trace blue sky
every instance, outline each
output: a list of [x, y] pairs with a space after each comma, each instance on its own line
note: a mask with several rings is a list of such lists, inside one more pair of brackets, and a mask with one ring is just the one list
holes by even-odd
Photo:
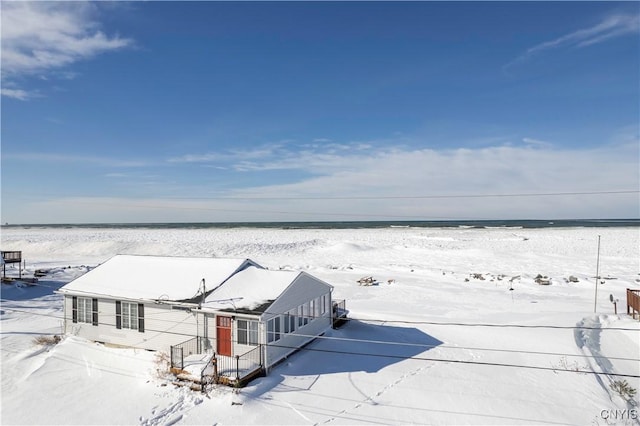
[[145, 2], [123, 3], [2, 2], [2, 223], [31, 223], [432, 219], [621, 218], [639, 217], [640, 2], [258, 2]]

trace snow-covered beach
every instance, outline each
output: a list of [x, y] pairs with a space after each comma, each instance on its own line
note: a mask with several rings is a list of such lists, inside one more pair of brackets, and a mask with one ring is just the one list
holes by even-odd
[[[2, 424], [409, 424], [638, 424], [637, 398], [626, 402], [609, 384], [624, 379], [635, 389], [640, 389], [640, 323], [625, 315], [625, 289], [640, 288], [640, 231], [638, 227], [542, 228], [537, 229], [509, 228], [476, 229], [458, 228], [301, 229], [232, 228], [215, 229], [91, 228], [8, 227], [2, 229], [2, 250], [21, 250], [29, 276], [37, 269], [49, 271], [36, 286], [2, 285]], [[271, 269], [304, 270], [333, 285], [335, 299], [345, 299], [351, 321], [338, 330], [331, 330], [264, 376], [238, 391], [219, 386], [207, 396], [172, 386], [160, 372], [159, 354], [140, 350], [108, 348], [70, 336], [51, 347], [34, 343], [36, 336], [60, 334], [63, 303], [54, 290], [116, 254], [134, 254], [250, 258]], [[598, 235], [601, 239], [598, 294], [594, 314], [594, 301]], [[358, 278], [372, 276], [376, 285], [358, 285]], [[610, 298], [619, 299], [617, 316]], [[535, 282], [541, 276], [549, 285]]]

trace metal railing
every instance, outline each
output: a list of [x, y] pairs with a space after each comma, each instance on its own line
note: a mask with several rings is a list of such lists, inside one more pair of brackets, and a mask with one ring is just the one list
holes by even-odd
[[201, 337], [196, 337], [186, 341], [170, 347], [171, 361], [171, 368], [184, 368], [184, 358], [190, 355], [203, 353], [202, 350], [203, 343]]
[[214, 353], [209, 359], [207, 363], [203, 368], [200, 375], [201, 392], [206, 394], [207, 390], [207, 386], [216, 383], [218, 379], [217, 360], [216, 356]]
[[212, 354], [200, 372], [200, 377], [203, 393], [205, 390], [206, 386], [215, 383], [224, 382], [235, 385], [240, 386], [244, 378], [251, 375], [264, 368], [264, 345], [259, 345], [241, 355], [229, 356], [217, 354], [213, 350], [215, 339], [209, 339], [197, 337], [170, 347], [170, 356], [171, 368], [185, 369], [185, 358], [191, 355], [203, 354], [208, 353]]
[[239, 381], [243, 378], [259, 369], [262, 369], [264, 365], [263, 358], [263, 345], [258, 345], [258, 346], [241, 355], [229, 356], [224, 356], [216, 355], [217, 361], [218, 375], [232, 380]]

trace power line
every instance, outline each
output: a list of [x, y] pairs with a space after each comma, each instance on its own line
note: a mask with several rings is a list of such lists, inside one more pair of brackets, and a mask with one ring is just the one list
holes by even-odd
[[456, 360], [450, 360], [438, 358], [381, 354], [362, 352], [344, 351], [327, 349], [311, 348], [307, 346], [299, 348], [294, 346], [279, 345], [270, 343], [270, 345], [277, 347], [307, 351], [313, 351], [317, 352], [376, 357], [409, 360], [414, 360], [438, 362], [477, 365], [505, 367], [529, 369], [579, 373], [619, 377], [640, 378], [640, 375], [616, 373], [611, 373], [599, 372], [591, 370], [579, 370], [559, 368], [502, 363], [476, 361]]
[[[603, 358], [612, 360], [635, 361], [640, 361], [640, 359], [619, 357], [610, 357], [595, 355], [586, 355], [536, 351], [530, 351], [510, 349], [504, 349], [473, 347], [457, 346], [442, 344], [428, 344], [405, 342], [398, 342], [367, 339], [362, 339], [328, 336], [323, 336], [295, 333], [295, 337], [303, 337], [311, 339], [340, 341], [394, 346], [415, 347], [424, 348], [428, 350], [436, 347], [448, 349], [460, 349], [493, 352], [518, 353], [538, 355], [565, 356], [587, 358]], [[163, 333], [192, 338], [199, 337], [188, 333], [170, 332], [171, 328], [162, 330], [151, 329], [145, 326], [145, 331], [159, 333]], [[34, 313], [24, 310], [3, 307], [4, 310], [54, 318], [60, 320], [65, 320], [65, 318], [50, 314]], [[174, 323], [174, 327], [185, 323], [186, 318], [181, 321], [164, 320], [155, 318], [152, 320]], [[98, 314], [100, 318], [115, 318], [115, 315]], [[111, 323], [97, 322], [101, 325], [113, 327], [116, 324]], [[89, 323], [77, 323], [81, 325]], [[600, 329], [603, 330], [611, 330], [609, 329]], [[145, 319], [149, 318], [145, 315]]]
[[190, 200], [382, 200], [405, 199], [445, 199], [468, 198], [500, 198], [523, 197], [560, 196], [591, 195], [607, 195], [640, 193], [640, 190], [613, 190], [609, 191], [589, 191], [555, 192], [523, 193], [507, 193], [501, 194], [497, 193], [481, 194], [462, 194], [440, 195], [436, 194], [426, 195], [367, 196], [258, 196], [223, 196], [201, 197], [163, 197], [163, 199]]
[[[554, 325], [508, 324], [482, 323], [444, 322], [420, 320], [395, 320], [375, 318], [347, 317], [344, 321], [376, 322], [381, 323], [419, 325], [450, 326], [475, 327], [508, 328], [555, 329], [578, 330], [597, 330], [604, 331], [608, 330], [640, 332], [640, 328], [609, 327], [605, 328], [588, 326], [568, 326]], [[74, 289], [72, 293], [80, 293], [89, 296], [103, 296], [115, 300], [134, 300], [138, 301], [138, 299], [123, 298], [116, 295], [106, 293], [92, 292]], [[29, 283], [28, 286], [37, 286], [54, 289], [59, 289], [59, 288], [38, 283]], [[269, 314], [286, 316], [290, 311], [285, 312], [269, 312]], [[162, 300], [144, 300], [144, 302], [150, 302], [164, 304]], [[192, 309], [200, 310], [195, 303], [186, 303], [192, 305]], [[0, 299], [2, 302], [13, 302], [9, 299]], [[157, 314], [172, 314], [169, 311], [165, 313], [158, 312]], [[165, 304], [171, 306], [170, 302]]]
[[[517, 364], [477, 361], [472, 361], [456, 359], [446, 359], [429, 357], [373, 353], [371, 352], [360, 352], [339, 350], [315, 348], [307, 346], [301, 347], [270, 343], [269, 346], [295, 350], [329, 353], [356, 356], [362, 356], [393, 359], [404, 360], [411, 360], [476, 365], [528, 369], [559, 372], [566, 372], [588, 374], [601, 376], [635, 378], [640, 378], [640, 375], [631, 374], [599, 372], [591, 370], [580, 370], [563, 368], [536, 366]], [[63, 318], [45, 314], [35, 314], [33, 315], [48, 316], [63, 320]], [[6, 310], [29, 313], [30, 312], [9, 308]], [[183, 335], [183, 333], [175, 333], [167, 332], [170, 334]], [[149, 330], [147, 331], [164, 332], [157, 330]], [[99, 323], [102, 325], [112, 325], [110, 324]]]

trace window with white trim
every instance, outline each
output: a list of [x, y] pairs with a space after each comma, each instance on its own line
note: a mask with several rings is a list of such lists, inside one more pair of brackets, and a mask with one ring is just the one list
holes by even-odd
[[281, 322], [280, 321], [281, 319], [279, 315], [267, 321], [267, 341], [268, 343], [276, 341], [280, 339]]
[[78, 297], [77, 302], [77, 322], [86, 323], [92, 323], [92, 299], [90, 298]]
[[300, 305], [297, 310], [298, 326], [298, 327], [302, 327], [304, 324], [304, 314], [303, 307], [304, 306]]
[[137, 330], [138, 328], [138, 303], [122, 302], [122, 328]]
[[125, 329], [138, 330], [138, 332], [144, 332], [145, 327], [144, 316], [144, 304], [140, 303], [127, 302], [123, 301], [116, 301], [116, 329]]
[[236, 322], [237, 326], [237, 340], [238, 344], [251, 345], [258, 345], [258, 321], [238, 319]]
[[98, 324], [98, 298], [91, 298], [72, 296], [72, 323], [88, 323], [97, 326]]

